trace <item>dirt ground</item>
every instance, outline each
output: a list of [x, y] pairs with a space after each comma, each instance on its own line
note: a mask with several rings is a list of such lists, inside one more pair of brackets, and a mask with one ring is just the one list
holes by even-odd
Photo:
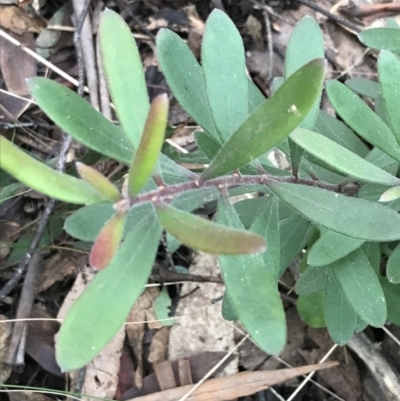
[[[242, 372], [257, 372], [319, 363], [334, 346], [326, 330], [309, 328], [300, 319], [295, 306], [297, 296], [293, 290], [299, 260], [295, 260], [282, 278], [280, 285], [287, 315], [288, 339], [286, 348], [279, 357], [270, 356], [260, 350], [248, 339], [239, 324], [223, 321], [219, 304], [212, 301], [224, 294], [217, 259], [180, 246], [172, 255], [161, 244], [149, 285], [132, 310], [127, 321], [140, 323], [127, 325], [100, 356], [83, 371], [63, 375], [55, 362], [54, 337], [59, 328], [60, 308], [71, 304], [92, 274], [86, 266], [90, 244], [70, 237], [62, 230], [64, 219], [72, 211], [58, 202], [44, 234], [38, 264], [37, 291], [32, 293], [30, 317], [38, 320], [30, 322], [16, 361], [10, 357], [10, 344], [17, 326], [0, 323], [0, 384], [26, 386], [54, 391], [72, 391], [110, 399], [127, 400], [179, 386], [183, 379], [178, 373], [190, 362], [189, 382], [197, 383], [229, 353], [229, 357], [211, 377], [225, 377]], [[356, 40], [359, 30], [372, 26], [382, 26], [386, 17], [397, 18], [397, 14], [378, 7], [371, 14], [363, 15], [364, 6], [380, 5], [375, 1], [222, 0], [130, 0], [92, 0], [90, 16], [93, 31], [96, 35], [101, 10], [107, 7], [117, 11], [128, 23], [137, 40], [145, 69], [150, 98], [169, 90], [157, 62], [154, 39], [158, 29], [168, 27], [183, 37], [198, 57], [205, 21], [214, 7], [224, 10], [234, 22], [241, 34], [245, 45], [248, 71], [255, 83], [266, 96], [270, 95], [272, 78], [282, 76], [285, 51], [293, 26], [305, 15], [313, 16], [320, 24], [325, 39], [328, 77], [343, 80], [356, 77], [376, 80], [376, 52], [366, 49]], [[12, 0], [0, 0], [0, 28], [28, 49], [32, 49], [51, 63], [50, 68], [20, 49], [6, 37], [0, 35], [0, 135], [13, 136], [14, 141], [42, 159], [49, 159], [58, 153], [61, 133], [30, 101], [25, 78], [45, 75], [71, 88], [76, 87], [72, 81], [59, 73], [55, 67], [74, 79], [78, 79], [78, 63], [71, 29], [44, 31], [46, 24], [72, 28], [73, 2], [62, 0], [24, 1], [21, 8]], [[311, 400], [381, 401], [392, 400], [382, 389], [383, 376], [380, 363], [386, 363], [397, 376], [400, 371], [400, 346], [383, 330], [368, 328], [362, 338], [362, 346], [336, 347], [327, 360], [340, 362], [339, 366], [317, 372], [307, 384], [303, 375], [291, 378], [252, 395], [240, 398], [239, 388], [233, 398], [244, 401]], [[47, 198], [33, 191], [4, 192], [9, 177], [0, 174], [0, 244], [0, 320], [16, 319], [22, 287], [29, 277], [23, 273], [4, 298], [1, 292], [16, 275], [48, 202]], [[174, 128], [169, 151], [196, 151], [193, 134], [196, 127], [176, 101], [172, 99], [169, 124]], [[40, 401], [65, 398], [61, 395], [17, 391], [0, 387], [0, 400], [21, 401]], [[173, 300], [170, 309], [176, 323], [161, 322], [155, 303], [162, 290]], [[116, 162], [98, 162], [96, 167], [105, 174], [116, 170]], [[85, 151], [79, 144], [74, 143], [68, 157], [78, 159]], [[165, 273], [165, 266], [172, 263], [179, 268], [175, 274]], [[400, 328], [388, 325], [387, 329], [396, 337], [400, 338]], [[321, 104], [328, 113], [334, 112], [326, 98]], [[31, 10], [36, 3], [40, 9], [40, 17]], [[376, 369], [370, 369], [373, 358]], [[299, 385], [301, 390], [292, 398]]]

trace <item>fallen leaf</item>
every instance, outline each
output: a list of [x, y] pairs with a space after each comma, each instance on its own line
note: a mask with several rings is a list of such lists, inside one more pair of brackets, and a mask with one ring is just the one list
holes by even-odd
[[4, 315], [0, 315], [0, 384], [4, 384], [10, 375], [12, 371], [12, 367], [4, 362], [6, 358], [8, 350], [9, 342], [12, 331], [12, 323], [2, 323], [2, 321], [10, 320]]
[[[47, 26], [46, 21], [42, 18], [38, 16], [32, 18], [25, 12], [23, 8], [17, 6], [11, 5], [0, 5], [0, 26], [4, 28], [17, 35], [21, 35], [30, 32], [35, 33], [39, 33]], [[19, 68], [22, 65], [18, 65]]]

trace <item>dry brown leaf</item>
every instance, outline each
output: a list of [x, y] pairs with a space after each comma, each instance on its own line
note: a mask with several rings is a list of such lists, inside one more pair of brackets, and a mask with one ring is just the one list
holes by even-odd
[[[289, 369], [284, 369], [271, 371], [249, 372], [242, 372], [232, 375], [220, 378], [207, 380], [185, 399], [188, 401], [225, 401], [254, 394], [286, 380], [297, 376], [307, 374], [313, 371], [330, 368], [338, 365], [338, 362], [327, 362], [322, 364], [310, 365]], [[141, 397], [133, 398], [127, 401], [178, 401], [188, 393], [195, 385], [187, 385]]]
[[0, 384], [3, 384], [7, 380], [10, 375], [12, 371], [12, 367], [4, 362], [6, 358], [9, 344], [10, 337], [12, 332], [12, 323], [2, 323], [2, 321], [10, 320], [4, 315], [0, 315]]
[[0, 26], [4, 28], [17, 35], [22, 35], [29, 32], [34, 33], [40, 33], [47, 25], [44, 19], [38, 16], [32, 19], [24, 10], [24, 9], [17, 6], [11, 5], [0, 5]]
[[170, 327], [164, 326], [156, 332], [152, 339], [150, 346], [150, 351], [149, 355], [147, 359], [150, 363], [155, 364], [159, 363], [165, 360], [168, 352], [168, 345], [169, 339]]
[[[223, 320], [221, 313], [221, 302], [212, 305], [212, 300], [223, 295], [225, 287], [221, 284], [209, 283], [192, 283], [190, 282], [183, 284], [181, 296], [191, 293], [180, 300], [176, 312], [176, 316], [188, 316], [179, 320], [171, 328], [169, 346], [169, 360], [175, 360], [183, 358], [188, 358], [193, 355], [207, 351], [211, 352], [222, 351], [224, 352], [235, 347], [234, 336], [234, 328], [232, 324]], [[214, 255], [210, 255], [202, 253], [197, 253], [194, 258], [193, 262], [189, 269], [189, 273], [199, 275], [216, 277], [220, 274], [217, 257]], [[223, 375], [232, 374], [237, 372], [238, 358], [236, 357], [224, 370]]]
[[8, 255], [10, 253], [11, 245], [18, 237], [18, 233], [20, 229], [20, 225], [18, 222], [10, 221], [6, 221], [4, 222], [0, 222], [0, 260], [5, 259]]

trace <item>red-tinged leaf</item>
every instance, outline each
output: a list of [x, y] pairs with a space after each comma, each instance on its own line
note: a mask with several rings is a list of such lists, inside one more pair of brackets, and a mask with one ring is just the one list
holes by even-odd
[[160, 222], [166, 230], [186, 245], [193, 248], [204, 252], [222, 255], [237, 255], [263, 252], [266, 248], [265, 240], [260, 236], [244, 230], [239, 230], [214, 223], [187, 212], [182, 211], [165, 204], [156, 205], [157, 214]]
[[161, 94], [155, 98], [151, 105], [144, 130], [129, 173], [129, 194], [133, 197], [137, 195], [147, 182], [151, 176], [157, 163], [164, 139], [168, 116], [168, 98], [166, 94]]
[[88, 182], [107, 198], [111, 200], [117, 202], [120, 198], [120, 194], [118, 188], [102, 174], [92, 167], [91, 167], [80, 162], [76, 162], [76, 167], [79, 174], [84, 180]]
[[122, 213], [117, 213], [105, 224], [95, 241], [91, 251], [89, 259], [91, 267], [96, 270], [101, 270], [105, 268], [109, 265], [117, 250], [122, 237], [126, 214]]

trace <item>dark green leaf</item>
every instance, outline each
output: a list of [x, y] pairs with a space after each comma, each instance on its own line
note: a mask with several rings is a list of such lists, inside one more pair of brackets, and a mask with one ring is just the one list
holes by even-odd
[[143, 290], [152, 269], [161, 234], [161, 227], [154, 212], [150, 212], [136, 227], [125, 240], [108, 268], [98, 273], [84, 292], [71, 307], [61, 327], [56, 344], [56, 360], [64, 372], [81, 368], [91, 361], [106, 345], [114, 336], [122, 326], [132, 306]]
[[325, 60], [314, 60], [290, 76], [278, 91], [269, 99], [260, 106], [232, 136], [220, 151], [202, 176], [204, 180], [219, 176], [241, 167], [265, 153], [284, 139], [305, 117], [311, 109], [321, 90], [325, 71]]
[[265, 242], [262, 237], [243, 230], [235, 230], [212, 222], [187, 212], [179, 210], [166, 204], [161, 204], [156, 207], [158, 218], [165, 229], [185, 244], [193, 248], [204, 252], [217, 254], [234, 255], [263, 252], [265, 249]]
[[356, 133], [375, 146], [395, 159], [400, 161], [400, 148], [396, 140], [388, 126], [353, 92], [343, 84], [334, 80], [326, 82], [326, 88], [328, 96], [334, 107], [337, 112], [342, 118]]
[[316, 328], [322, 328], [326, 326], [324, 315], [324, 297], [322, 293], [313, 293], [306, 295], [300, 295], [297, 300], [296, 304], [300, 317], [305, 323], [311, 327]]
[[246, 67], [244, 49], [242, 39], [232, 20], [221, 10], [215, 9], [208, 17], [205, 28], [201, 50], [201, 57], [207, 94], [213, 118], [223, 143], [227, 141], [245, 120], [248, 116], [248, 79], [246, 73]]
[[[285, 344], [286, 334], [285, 315], [276, 282], [264, 265], [261, 255], [234, 256], [220, 256], [220, 261], [223, 277], [233, 308], [242, 324], [249, 333], [254, 342], [265, 352], [275, 354], [280, 353]], [[225, 197], [219, 204], [218, 221], [237, 229], [243, 228], [237, 215]]]
[[356, 326], [354, 331], [356, 332], [354, 333], [358, 333], [364, 330], [368, 325], [368, 324], [358, 317], [357, 320]]
[[349, 197], [323, 189], [294, 184], [272, 182], [267, 184], [270, 189], [286, 203], [308, 219], [316, 224], [341, 234], [356, 238], [372, 241], [392, 241], [400, 239], [400, 216], [393, 210], [381, 205], [361, 199]]
[[238, 320], [239, 319], [237, 315], [236, 311], [235, 311], [231, 301], [230, 302], [229, 296], [227, 292], [225, 292], [222, 303], [222, 315], [223, 319], [230, 321]]
[[248, 80], [248, 97], [249, 95], [248, 102], [249, 100], [248, 111], [249, 115], [251, 114], [266, 100], [264, 96], [258, 88], [249, 77]]
[[331, 268], [329, 268], [326, 283], [324, 297], [324, 316], [328, 331], [333, 341], [339, 345], [343, 345], [347, 343], [353, 335], [357, 322], [358, 317], [350, 305], [343, 293], [338, 283], [336, 278], [333, 274]]
[[331, 265], [332, 272], [348, 301], [360, 318], [370, 325], [376, 327], [380, 327], [384, 325], [386, 320], [386, 305], [383, 291], [380, 284], [377, 276], [369, 261], [362, 250], [358, 249], [350, 254]]
[[374, 99], [378, 97], [381, 91], [379, 83], [368, 79], [360, 78], [352, 78], [345, 81], [345, 85], [358, 94], [364, 96]]
[[263, 237], [268, 245], [268, 249], [263, 255], [263, 259], [266, 267], [277, 282], [280, 276], [280, 243], [279, 220], [279, 198], [273, 195], [270, 195], [251, 225], [250, 230], [251, 231]]
[[400, 61], [398, 57], [389, 51], [383, 50], [380, 53], [378, 64], [378, 69], [379, 79], [382, 91], [382, 96], [388, 120], [393, 133], [396, 138], [398, 143], [400, 143], [400, 118], [397, 107], [400, 100], [400, 95], [398, 91], [400, 84]]
[[67, 202], [82, 204], [105, 203], [109, 200], [88, 183], [82, 180], [54, 170], [44, 164], [33, 158], [6, 139], [4, 136], [0, 136], [0, 167], [15, 178], [29, 187], [50, 197]]
[[349, 237], [330, 230], [321, 229], [321, 236], [312, 247], [308, 255], [307, 261], [312, 266], [326, 266], [338, 260], [352, 252], [361, 246], [364, 242], [364, 240]]
[[295, 288], [296, 292], [300, 295], [307, 295], [315, 293], [323, 293], [325, 288], [326, 279], [328, 271], [328, 266], [322, 266], [318, 267], [308, 266], [305, 271], [301, 273], [300, 278], [297, 280]]
[[219, 135], [215, 127], [207, 96], [202, 68], [185, 42], [176, 34], [170, 30], [162, 29], [157, 34], [157, 53], [160, 65], [168, 84], [178, 101], [189, 114], [204, 130], [215, 138], [219, 138]]
[[290, 138], [308, 152], [333, 167], [342, 172], [360, 180], [388, 185], [399, 185], [400, 181], [398, 178], [377, 167], [345, 148], [333, 141], [321, 135], [308, 130], [298, 128], [291, 134]]
[[361, 246], [361, 250], [362, 250], [369, 261], [370, 265], [372, 266], [374, 270], [376, 275], [379, 276], [380, 272], [381, 253], [380, 248], [380, 243], [374, 242], [366, 242]]
[[86, 101], [71, 90], [64, 86], [52, 80], [39, 77], [29, 79], [28, 84], [31, 92], [34, 99], [42, 110], [60, 127], [70, 135], [88, 147], [100, 153], [115, 159], [129, 165], [133, 155], [133, 150], [127, 137], [122, 130], [97, 111]]
[[134, 38], [129, 27], [121, 17], [121, 16], [112, 10], [106, 9], [103, 13], [100, 19], [99, 30], [99, 41], [104, 69], [106, 75], [111, 96], [116, 109], [117, 116], [122, 126], [134, 149], [137, 149], [140, 141], [150, 107], [146, 84], [140, 55]]
[[359, 33], [358, 37], [362, 44], [375, 49], [382, 49], [394, 51], [400, 51], [400, 32], [398, 28], [374, 28], [372, 29], [366, 29]]
[[211, 135], [206, 132], [196, 132], [195, 135], [195, 139], [196, 143], [201, 151], [207, 156], [209, 160], [212, 160], [216, 155], [221, 148], [222, 146], [218, 140], [216, 139]]

